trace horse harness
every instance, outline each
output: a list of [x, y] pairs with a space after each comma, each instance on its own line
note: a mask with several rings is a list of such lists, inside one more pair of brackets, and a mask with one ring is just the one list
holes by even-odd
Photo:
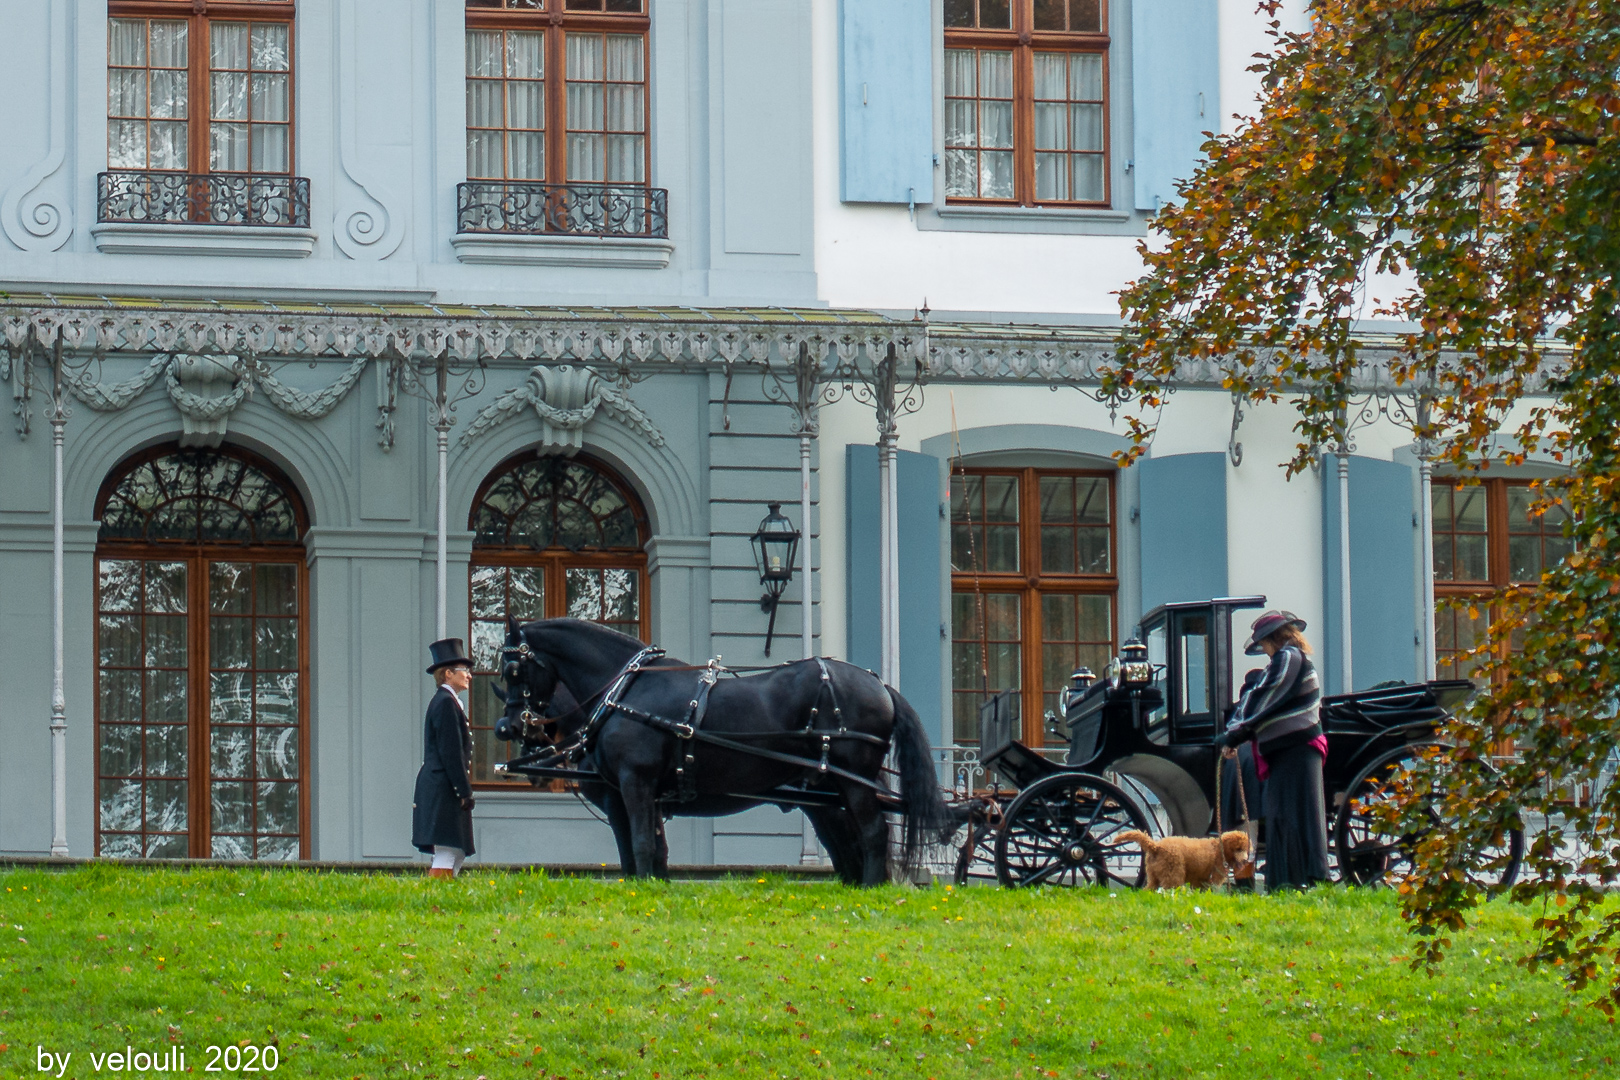
[[[721, 735], [703, 730], [710, 694], [723, 671], [734, 676], [738, 673], [721, 665], [717, 657], [701, 667], [658, 668], [665, 672], [696, 670], [701, 672], [684, 720], [675, 720], [639, 709], [620, 700], [650, 663], [662, 658], [666, 651], [649, 645], [633, 656], [608, 685], [587, 722], [580, 743], [586, 754], [593, 750], [605, 721], [615, 712], [677, 738], [674, 801], [689, 802], [696, 798], [695, 744], [701, 743], [815, 771], [819, 775], [833, 776], [887, 794], [887, 787], [829, 762], [833, 740], [862, 741], [888, 749], [890, 741], [847, 728], [826, 661], [816, 657], [821, 682], [804, 728], [779, 732], [740, 732]], [[820, 760], [750, 745], [740, 740], [753, 739], [807, 738], [820, 741]], [[818, 725], [825, 706], [829, 706], [837, 728], [823, 728]]]

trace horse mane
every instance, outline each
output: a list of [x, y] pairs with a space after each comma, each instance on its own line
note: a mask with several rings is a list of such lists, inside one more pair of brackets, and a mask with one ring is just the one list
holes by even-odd
[[570, 617], [544, 619], [522, 624], [519, 629], [526, 636], [531, 629], [548, 629], [553, 628], [575, 632], [600, 639], [605, 643], [615, 644], [638, 651], [647, 645], [639, 639], [596, 622]]

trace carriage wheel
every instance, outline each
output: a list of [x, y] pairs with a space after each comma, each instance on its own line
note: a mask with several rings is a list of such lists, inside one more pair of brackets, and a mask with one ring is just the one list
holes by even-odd
[[[1334, 846], [1341, 880], [1356, 885], [1380, 885], [1412, 870], [1418, 834], [1392, 835], [1374, 811], [1392, 799], [1390, 781], [1397, 770], [1416, 759], [1423, 744], [1413, 744], [1394, 748], [1367, 765], [1349, 786], [1334, 827]], [[1471, 862], [1470, 878], [1490, 894], [1508, 889], [1517, 878], [1524, 851], [1523, 830], [1512, 829], [1499, 836], [1497, 842], [1477, 852]], [[1439, 819], [1431, 810], [1429, 817], [1437, 823]]]
[[1150, 821], [1137, 803], [1118, 787], [1098, 777], [1082, 773], [1061, 773], [1044, 778], [1026, 789], [1010, 804], [995, 843], [995, 861], [998, 879], [1006, 886], [1103, 884], [1137, 889], [1146, 881], [1141, 853], [1135, 844], [1118, 840], [1119, 833], [1133, 828], [1151, 834]]

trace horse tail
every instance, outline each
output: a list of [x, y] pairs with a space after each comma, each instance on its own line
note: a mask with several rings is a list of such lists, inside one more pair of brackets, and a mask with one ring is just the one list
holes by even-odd
[[895, 719], [892, 737], [892, 746], [899, 770], [901, 795], [905, 803], [902, 866], [908, 872], [916, 869], [920, 864], [924, 848], [930, 845], [948, 843], [966, 818], [954, 813], [944, 800], [933, 761], [931, 747], [924, 726], [912, 706], [893, 688], [886, 687], [894, 705]]

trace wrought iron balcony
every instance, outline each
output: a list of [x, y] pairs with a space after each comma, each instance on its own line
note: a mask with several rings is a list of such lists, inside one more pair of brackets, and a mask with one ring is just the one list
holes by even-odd
[[458, 232], [521, 235], [559, 235], [663, 239], [668, 237], [667, 190], [629, 184], [583, 183], [548, 183], [521, 181], [471, 181], [458, 184]]
[[308, 228], [310, 219], [309, 179], [299, 177], [237, 173], [196, 174], [165, 171], [107, 171], [98, 176], [98, 221], [104, 223], [139, 223]]

